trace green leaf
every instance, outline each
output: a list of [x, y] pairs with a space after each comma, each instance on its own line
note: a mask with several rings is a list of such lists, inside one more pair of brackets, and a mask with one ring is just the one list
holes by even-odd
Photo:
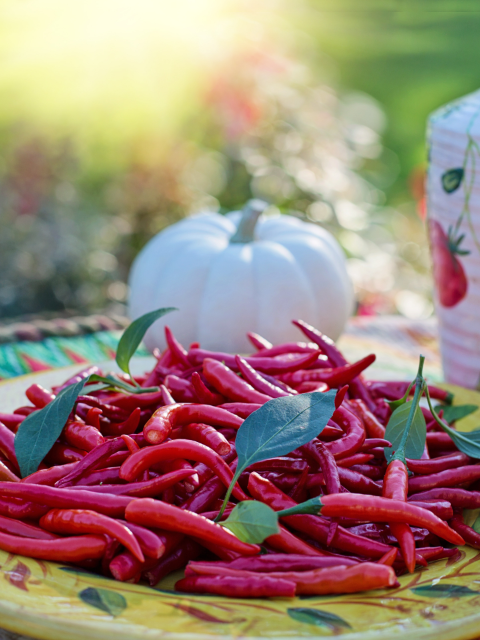
[[469, 432], [463, 432], [453, 429], [441, 419], [438, 416], [432, 404], [428, 389], [426, 387], [426, 395], [430, 410], [438, 425], [447, 433], [448, 433], [458, 449], [469, 456], [476, 459], [480, 459], [480, 428]]
[[351, 625], [342, 618], [332, 613], [325, 611], [310, 608], [296, 607], [296, 608], [287, 608], [287, 614], [293, 619], [300, 622], [333, 629], [340, 628], [351, 628]]
[[283, 510], [277, 512], [277, 517], [283, 517], [291, 515], [306, 514], [310, 514], [317, 515], [320, 511], [322, 507], [321, 498], [319, 497], [314, 497], [304, 502], [290, 508]]
[[479, 407], [477, 405], [467, 404], [465, 405], [450, 406], [440, 405], [436, 405], [434, 409], [438, 412], [443, 409], [443, 417], [447, 423], [452, 423], [462, 419], [478, 410]]
[[441, 176], [441, 180], [443, 188], [446, 193], [451, 193], [457, 190], [461, 184], [464, 176], [464, 169], [460, 167], [458, 168], [454, 168], [447, 171]]
[[255, 544], [261, 543], [268, 537], [279, 533], [278, 518], [274, 511], [262, 502], [250, 501], [240, 502], [232, 511], [226, 520], [221, 523], [223, 527], [227, 528], [238, 538], [244, 542]]
[[77, 398], [83, 389], [87, 379], [82, 380], [63, 389], [56, 398], [42, 409], [27, 416], [20, 425], [14, 440], [15, 451], [22, 477], [26, 477], [37, 470], [40, 463], [48, 453], [60, 435], [75, 404]]
[[438, 598], [455, 597], [476, 596], [480, 593], [466, 586], [441, 583], [436, 583], [438, 584], [426, 585], [412, 588], [411, 591], [417, 595]]
[[96, 374], [92, 374], [89, 379], [90, 382], [96, 382], [105, 384], [112, 388], [118, 388], [129, 393], [136, 394], [148, 393], [155, 392], [159, 391], [159, 387], [150, 387], [146, 388], [142, 387], [136, 387], [132, 385], [125, 382], [114, 375], [100, 376]]
[[387, 403], [392, 411], [392, 412], [399, 407], [406, 403], [408, 396], [409, 398], [410, 392], [411, 390], [414, 385], [414, 382], [412, 382], [407, 389], [403, 397], [397, 400], [389, 401], [387, 399]]
[[[386, 428], [385, 435], [385, 439], [392, 443], [392, 447], [384, 449], [386, 459], [389, 463], [393, 455], [400, 445], [412, 404], [412, 400], [398, 407], [392, 414]], [[425, 419], [421, 410], [417, 407], [411, 426], [405, 449], [405, 458], [420, 459], [424, 450], [426, 438], [426, 426]]]
[[101, 588], [88, 587], [79, 593], [79, 598], [87, 604], [103, 611], [115, 617], [121, 614], [127, 607], [127, 602], [124, 596], [117, 592]]
[[478, 516], [472, 526], [473, 529], [478, 533], [480, 533], [480, 516]]
[[256, 462], [284, 455], [305, 444], [321, 433], [331, 417], [335, 409], [335, 402], [336, 390], [331, 390], [325, 393], [314, 392], [272, 399], [246, 418], [237, 432], [235, 443], [238, 459], [238, 466], [234, 477], [225, 497], [222, 508], [216, 521], [220, 519], [235, 483], [243, 471], [250, 465]]
[[140, 344], [146, 332], [155, 321], [170, 312], [177, 310], [177, 308], [162, 308], [148, 313], [140, 317], [131, 323], [124, 332], [118, 344], [116, 355], [116, 361], [121, 370], [130, 375], [129, 364], [131, 358]]

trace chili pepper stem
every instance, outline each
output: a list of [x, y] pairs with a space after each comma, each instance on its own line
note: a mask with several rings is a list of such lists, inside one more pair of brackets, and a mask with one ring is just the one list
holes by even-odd
[[420, 355], [419, 367], [415, 381], [415, 387], [414, 396], [411, 402], [410, 410], [400, 444], [397, 450], [394, 454], [392, 460], [398, 459], [399, 460], [406, 464], [405, 450], [407, 441], [412, 423], [418, 408], [419, 402], [426, 386], [423, 376], [423, 369], [425, 358], [424, 356]]
[[217, 516], [214, 520], [215, 523], [218, 523], [221, 519], [225, 510], [229, 500], [234, 487], [243, 470], [242, 468], [237, 469], [225, 495], [225, 497], [220, 510]]

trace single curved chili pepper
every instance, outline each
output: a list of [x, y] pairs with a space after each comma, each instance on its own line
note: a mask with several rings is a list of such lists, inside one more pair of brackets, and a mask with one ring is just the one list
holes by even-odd
[[345, 436], [338, 440], [328, 443], [327, 447], [335, 458], [347, 457], [358, 452], [364, 443], [365, 439], [365, 430], [360, 420], [345, 408], [342, 406], [333, 413], [333, 420], [340, 425], [345, 432]]
[[104, 438], [98, 429], [93, 426], [82, 423], [78, 421], [68, 420], [62, 434], [68, 444], [73, 447], [88, 452], [104, 442]]
[[[285, 493], [290, 495], [295, 488], [298, 481], [298, 475], [286, 472], [265, 471], [258, 474], [268, 480], [278, 488], [282, 490]], [[248, 473], [243, 473], [238, 481], [248, 483]]]
[[382, 398], [381, 398], [374, 401], [374, 406], [370, 410], [380, 422], [382, 425], [386, 426], [390, 417], [392, 413], [392, 410], [386, 401]]
[[136, 394], [134, 393], [130, 394], [122, 393], [117, 394], [109, 399], [110, 404], [130, 412], [138, 407], [142, 408], [157, 407], [163, 403], [163, 398], [162, 391], [160, 390], [156, 392]]
[[0, 451], [5, 457], [13, 466], [17, 474], [21, 473], [20, 472], [16, 456], [14, 443], [15, 439], [14, 433], [9, 429], [0, 421]]
[[62, 465], [80, 461], [86, 456], [86, 451], [79, 449], [75, 447], [66, 445], [56, 442], [52, 447], [44, 459], [45, 464], [48, 466]]
[[43, 408], [53, 400], [57, 397], [52, 393], [48, 391], [38, 384], [34, 383], [24, 392], [29, 401], [36, 407], [40, 409]]
[[165, 545], [158, 535], [146, 528], [121, 519], [120, 524], [132, 532], [137, 540], [144, 555], [149, 558], [157, 560], [163, 556], [166, 548]]
[[125, 514], [128, 521], [147, 526], [160, 527], [172, 531], [183, 533], [232, 550], [245, 555], [254, 555], [260, 552], [260, 546], [242, 542], [226, 529], [192, 512], [148, 498], [133, 500], [126, 510]]
[[116, 495], [122, 495], [136, 497], [155, 497], [160, 495], [167, 489], [188, 477], [193, 473], [193, 470], [183, 469], [179, 469], [158, 477], [149, 480], [126, 484], [107, 484], [83, 487], [88, 490], [97, 493], [106, 493]]
[[118, 581], [125, 582], [134, 580], [138, 576], [140, 575], [140, 572], [152, 566], [156, 563], [155, 559], [150, 558], [146, 561], [140, 562], [130, 551], [126, 550], [115, 556], [109, 563], [109, 570], [112, 576]]
[[165, 325], [164, 329], [166, 341], [171, 353], [176, 361], [185, 368], [188, 369], [192, 366], [187, 356], [187, 351], [175, 337], [169, 327]]
[[267, 348], [260, 349], [260, 350], [248, 357], [251, 359], [259, 357], [273, 357], [281, 355], [294, 354], [292, 353], [310, 354], [315, 353], [320, 356], [320, 351], [315, 343], [295, 342], [289, 342]]
[[303, 540], [297, 537], [282, 525], [279, 524], [280, 533], [268, 537], [265, 542], [268, 546], [277, 551], [281, 551], [285, 554], [298, 554], [310, 557], [309, 558], [322, 556], [323, 557], [325, 553], [317, 549]]
[[219, 499], [225, 495], [225, 485], [219, 478], [215, 476], [206, 481], [193, 495], [180, 505], [180, 508], [197, 513], [200, 513], [211, 508], [217, 499]]
[[129, 412], [116, 406], [106, 403], [91, 395], [82, 395], [77, 397], [77, 401], [79, 404], [86, 405], [92, 408], [96, 408], [101, 410], [103, 415], [114, 421], [120, 422], [125, 420], [129, 417]]
[[179, 470], [189, 470], [191, 475], [188, 478], [188, 483], [192, 486], [192, 490], [200, 485], [198, 474], [190, 463], [181, 458], [175, 458], [161, 461], [152, 466], [150, 470], [156, 473], [164, 474]]
[[359, 473], [360, 473], [374, 480], [379, 480], [383, 479], [385, 470], [385, 466], [373, 465], [361, 464], [357, 464], [349, 468]]
[[272, 343], [267, 340], [261, 336], [257, 333], [251, 332], [247, 332], [247, 338], [251, 343], [257, 350], [264, 349], [268, 349], [272, 347]]
[[176, 404], [175, 401], [165, 385], [161, 384], [163, 385], [160, 385], [160, 389], [162, 394], [162, 400], [164, 405], [171, 405]]
[[126, 527], [116, 520], [90, 510], [80, 509], [53, 509], [40, 519], [40, 526], [49, 531], [62, 534], [106, 534], [116, 539], [124, 545], [141, 563], [145, 560], [139, 544], [134, 534]]
[[416, 474], [425, 475], [433, 474], [466, 465], [474, 460], [462, 452], [458, 452], [452, 454], [432, 459], [423, 459], [419, 460], [415, 459], [407, 459], [407, 465], [409, 470]]
[[340, 493], [340, 483], [339, 471], [335, 459], [332, 454], [328, 449], [327, 446], [320, 442], [316, 443], [318, 444], [309, 443], [301, 447], [300, 450], [308, 452], [321, 468], [324, 477], [326, 493]]
[[344, 468], [340, 466], [338, 468], [338, 472], [341, 484], [347, 489], [352, 492], [377, 496], [382, 496], [382, 486], [378, 484], [373, 480], [366, 476], [356, 472], [350, 468]]
[[37, 520], [49, 510], [48, 506], [40, 504], [36, 504], [30, 501], [17, 497], [7, 498], [9, 497], [0, 497], [0, 515], [10, 518], [21, 520]]
[[237, 366], [244, 379], [257, 391], [270, 397], [271, 398], [275, 398], [288, 396], [292, 395], [272, 384], [266, 380], [259, 374], [256, 371], [245, 359], [237, 355], [235, 357]]
[[460, 467], [426, 475], [413, 477], [409, 479], [408, 484], [409, 493], [416, 493], [430, 490], [431, 489], [453, 487], [466, 483], [471, 483], [480, 478], [480, 464]]
[[18, 430], [19, 426], [26, 416], [15, 414], [0, 413], [0, 422], [4, 424], [4, 425], [15, 434]]
[[46, 505], [51, 508], [58, 508], [89, 509], [114, 517], [123, 517], [126, 505], [134, 499], [126, 496], [117, 496], [105, 494], [100, 495], [86, 490], [69, 489], [68, 491], [54, 487], [24, 483], [0, 482], [0, 496], [18, 497], [35, 502], [40, 506]]
[[243, 419], [245, 419], [255, 411], [260, 408], [263, 404], [255, 403], [250, 403], [235, 402], [231, 403], [226, 403], [222, 404], [219, 408], [226, 410], [233, 414], [238, 416]]
[[225, 402], [226, 398], [222, 395], [212, 391], [205, 385], [200, 376], [198, 372], [194, 372], [192, 375], [191, 381], [195, 391], [197, 397], [202, 404], [219, 405]]
[[340, 438], [343, 437], [344, 433], [342, 429], [337, 426], [333, 426], [332, 424], [327, 424], [317, 438], [317, 439], [326, 442], [331, 442]]
[[189, 561], [193, 560], [199, 556], [201, 552], [201, 548], [199, 544], [192, 540], [187, 538], [180, 542], [178, 546], [172, 551], [168, 555], [164, 555], [153, 567], [143, 572], [142, 576], [149, 584], [152, 587], [156, 586], [161, 580], [173, 572], [183, 568]]
[[20, 482], [20, 477], [14, 473], [12, 469], [6, 464], [12, 464], [5, 460], [6, 461], [0, 460], [0, 481]]
[[464, 509], [471, 509], [480, 508], [480, 492], [456, 488], [437, 488], [414, 494], [408, 498], [408, 502], [427, 501], [436, 500], [447, 501], [451, 504], [453, 508]]
[[459, 550], [455, 548], [455, 549], [446, 548], [440, 547], [424, 547], [417, 549], [416, 553], [424, 558], [427, 562], [431, 562], [439, 559], [456, 556], [460, 554]]
[[140, 446], [136, 443], [134, 439], [130, 437], [130, 435], [125, 434], [121, 436], [121, 437], [128, 449], [130, 453], [133, 453], [139, 450], [140, 450]]
[[175, 590], [190, 593], [209, 593], [231, 597], [242, 598], [280, 597], [289, 598], [295, 597], [295, 583], [253, 573], [252, 577], [208, 576], [199, 576], [183, 578], [175, 584]]
[[338, 460], [337, 465], [344, 468], [351, 468], [356, 465], [362, 465], [367, 463], [374, 459], [373, 455], [366, 453], [358, 453], [345, 458]]
[[254, 463], [247, 467], [246, 471], [287, 471], [293, 473], [301, 473], [305, 470], [309, 470], [309, 465], [305, 460], [297, 458], [292, 458], [284, 456], [265, 460]]
[[110, 467], [119, 466], [129, 457], [130, 453], [127, 449], [123, 451], [119, 451], [109, 456], [105, 460], [100, 462], [93, 465], [93, 468], [97, 469], [98, 468], [105, 468]]
[[[268, 573], [291, 571], [306, 571], [317, 569], [335, 567], [340, 565], [349, 566], [357, 565], [359, 561], [346, 557], [322, 556], [307, 556], [293, 553], [288, 555], [273, 553], [257, 556], [241, 557], [229, 563], [218, 561], [209, 562], [208, 565], [214, 567], [222, 567], [253, 572]], [[191, 562], [187, 565], [185, 573], [187, 576], [195, 574], [195, 568], [206, 563], [201, 561], [199, 562]]]
[[[388, 400], [398, 400], [404, 396], [410, 383], [407, 381], [367, 381], [366, 384], [369, 390], [374, 398], [385, 398]], [[453, 394], [445, 390], [439, 388], [432, 385], [428, 385], [428, 388], [431, 398], [445, 402], [447, 404], [451, 404], [453, 400]], [[411, 392], [413, 396], [413, 387]]]
[[476, 532], [473, 528], [465, 524], [462, 513], [458, 510], [449, 521], [449, 525], [459, 534], [460, 534], [465, 541], [466, 544], [476, 549], [480, 549], [480, 534]]
[[213, 427], [200, 423], [190, 423], [190, 424], [177, 427], [170, 434], [172, 439], [184, 439], [196, 441], [209, 447], [221, 456], [227, 455], [231, 451], [231, 446], [224, 436]]
[[35, 407], [27, 406], [23, 406], [14, 410], [14, 414], [22, 415], [22, 416], [26, 417], [39, 410]]
[[110, 536], [106, 536], [107, 543], [106, 547], [101, 563], [101, 573], [107, 577], [112, 577], [109, 567], [109, 565], [114, 556], [117, 554], [121, 546], [119, 542]]
[[368, 438], [372, 438], [383, 439], [385, 436], [385, 428], [373, 413], [369, 411], [362, 400], [358, 399], [353, 399], [349, 401], [349, 407], [362, 421]]
[[459, 546], [463, 545], [463, 539], [444, 522], [429, 511], [418, 507], [411, 503], [374, 496], [367, 496], [360, 494], [337, 494], [329, 496], [322, 496], [322, 506], [320, 513], [324, 516], [333, 518], [338, 517], [364, 518], [372, 522], [385, 522], [390, 523], [401, 522], [412, 525], [425, 528], [451, 543]]
[[169, 391], [176, 402], [181, 403], [195, 403], [199, 401], [194, 388], [190, 381], [182, 379], [173, 374], [170, 374], [165, 377], [164, 384]]
[[[143, 471], [158, 462], [165, 460], [170, 460], [176, 457], [181, 458], [185, 458], [199, 462], [203, 462], [209, 466], [224, 484], [228, 488], [233, 477], [233, 473], [223, 459], [211, 449], [197, 442], [186, 440], [174, 440], [163, 444], [145, 448], [138, 452], [131, 455], [123, 464], [120, 471], [120, 477], [130, 482]], [[239, 500], [249, 499], [236, 484], [232, 494]]]
[[374, 438], [367, 438], [364, 442], [361, 447], [361, 451], [364, 452], [371, 451], [379, 447], [381, 448], [390, 447], [392, 446], [390, 442], [384, 439]]
[[203, 361], [203, 372], [206, 379], [212, 386], [226, 397], [236, 401], [264, 404], [269, 401], [271, 397], [257, 391], [248, 383], [240, 378], [230, 369], [221, 362], [207, 358]]
[[283, 382], [273, 376], [268, 374], [264, 372], [260, 373], [257, 370], [257, 374], [275, 386], [286, 392], [291, 395], [297, 395], [297, 391]]
[[328, 391], [329, 387], [327, 383], [324, 382], [307, 381], [299, 383], [295, 388], [298, 394], [303, 393], [318, 392], [323, 393]]
[[[285, 373], [299, 369], [305, 368], [314, 363], [318, 358], [318, 352], [297, 356], [287, 356], [283, 358], [258, 357], [246, 358], [246, 360], [255, 370], [272, 375], [276, 375]], [[196, 364], [204, 364], [206, 360], [212, 360], [224, 363], [225, 366], [234, 371], [238, 369], [235, 356], [226, 353], [218, 352], [211, 352], [207, 350], [199, 349], [189, 350], [189, 358]]]
[[337, 409], [341, 406], [347, 395], [349, 386], [345, 385], [338, 389], [338, 390], [335, 397], [335, 409]]
[[44, 530], [37, 526], [8, 517], [0, 516], [0, 531], [12, 535], [43, 540], [51, 540], [58, 539], [59, 536]]
[[[111, 439], [98, 446], [87, 454], [68, 474], [60, 479], [57, 484], [58, 487], [62, 487], [71, 485], [78, 478], [84, 473], [107, 461], [111, 455], [120, 452], [126, 448], [124, 441], [120, 438]], [[112, 463], [110, 460], [109, 462], [110, 466]]]
[[[380, 558], [391, 549], [388, 545], [358, 536], [339, 526], [334, 540], [335, 548], [345, 552], [372, 558]], [[295, 501], [286, 495], [267, 480], [254, 472], [250, 474], [248, 485], [248, 491], [253, 498], [267, 504], [276, 511], [286, 509], [296, 505]], [[297, 515], [284, 517], [285, 523], [290, 527], [307, 534], [309, 538], [317, 541], [324, 545], [327, 541], [329, 529], [329, 521], [317, 516], [309, 515]], [[355, 499], [360, 494], [352, 494]]]
[[129, 435], [134, 434], [140, 423], [141, 409], [138, 407], [133, 410], [129, 417], [124, 421], [120, 423], [115, 423], [111, 422], [103, 426], [102, 431], [105, 436], [120, 436], [124, 434]]
[[54, 388], [57, 394], [65, 388], [88, 378], [92, 375], [98, 375], [103, 376], [103, 373], [97, 365], [91, 365], [84, 369], [79, 372], [74, 376], [65, 381], [62, 385]]
[[164, 441], [174, 427], [189, 424], [193, 422], [207, 424], [212, 426], [231, 427], [237, 429], [243, 424], [243, 419], [235, 416], [224, 408], [198, 404], [177, 404], [158, 408], [143, 428], [143, 434], [149, 444], [159, 444]]
[[377, 561], [378, 564], [384, 564], [388, 566], [393, 566], [397, 556], [397, 552], [395, 548], [393, 548], [388, 552]]
[[333, 368], [327, 369], [313, 369], [308, 370], [304, 369], [283, 375], [282, 380], [288, 384], [293, 385], [299, 384], [305, 382], [317, 381], [326, 383], [331, 388], [337, 388], [348, 384], [373, 363], [376, 359], [375, 354], [371, 354], [353, 364], [347, 364]]
[[85, 420], [85, 424], [95, 427], [99, 432], [101, 429], [101, 424], [100, 420], [103, 414], [101, 409], [97, 407], [90, 407], [86, 415]]
[[427, 432], [426, 437], [426, 443], [429, 450], [446, 452], [449, 451], [456, 451], [458, 450], [454, 442], [450, 437], [448, 433], [440, 432]]
[[27, 538], [11, 535], [4, 533], [0, 533], [0, 549], [16, 555], [21, 555], [33, 558], [63, 563], [68, 562], [77, 563], [84, 560], [95, 559], [101, 558], [106, 548], [106, 541], [103, 536], [95, 535], [88, 535], [76, 536], [65, 538], [58, 538], [54, 540], [46, 540]]
[[64, 477], [73, 470], [78, 463], [74, 462], [65, 465], [55, 466], [37, 471], [22, 479], [21, 482], [24, 483], [43, 485], [43, 484], [52, 486], [59, 480]]

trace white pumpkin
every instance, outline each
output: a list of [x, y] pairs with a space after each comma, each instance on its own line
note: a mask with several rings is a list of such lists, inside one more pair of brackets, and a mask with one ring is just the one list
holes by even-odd
[[175, 307], [179, 309], [156, 322], [146, 334], [145, 343], [149, 351], [165, 345], [163, 326], [167, 323], [187, 349], [191, 342], [198, 342], [206, 349], [242, 353], [251, 349], [245, 333], [253, 330], [275, 343], [299, 339], [298, 330], [291, 323], [292, 319], [301, 318], [335, 339], [340, 335], [352, 310], [353, 294], [342, 251], [334, 238], [326, 230], [287, 215], [262, 216], [266, 203], [254, 200], [247, 205], [243, 212], [233, 212], [225, 216], [213, 213], [197, 214], [167, 228], [154, 237], [137, 256], [130, 274], [129, 314], [132, 320], [159, 307]]

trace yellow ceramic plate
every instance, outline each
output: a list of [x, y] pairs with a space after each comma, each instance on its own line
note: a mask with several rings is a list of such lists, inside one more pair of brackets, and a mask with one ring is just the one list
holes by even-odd
[[[293, 600], [245, 600], [208, 596], [193, 596], [175, 593], [172, 588], [179, 575], [169, 577], [155, 589], [117, 582], [75, 569], [0, 552], [0, 627], [47, 640], [163, 639], [180, 640], [202, 640], [252, 638], [280, 638], [284, 639], [340, 636], [345, 640], [383, 640], [408, 636], [408, 640], [466, 640], [480, 636], [480, 552], [464, 547], [459, 560], [435, 562], [426, 569], [400, 578], [400, 588], [372, 591], [354, 596], [297, 598]], [[34, 381], [50, 386], [64, 379], [70, 371], [64, 369], [7, 381], [0, 385], [0, 407], [5, 411], [13, 408], [25, 388]], [[453, 388], [457, 393], [455, 402], [480, 404], [480, 393]], [[464, 420], [462, 427], [468, 430], [480, 424], [480, 414]]]

